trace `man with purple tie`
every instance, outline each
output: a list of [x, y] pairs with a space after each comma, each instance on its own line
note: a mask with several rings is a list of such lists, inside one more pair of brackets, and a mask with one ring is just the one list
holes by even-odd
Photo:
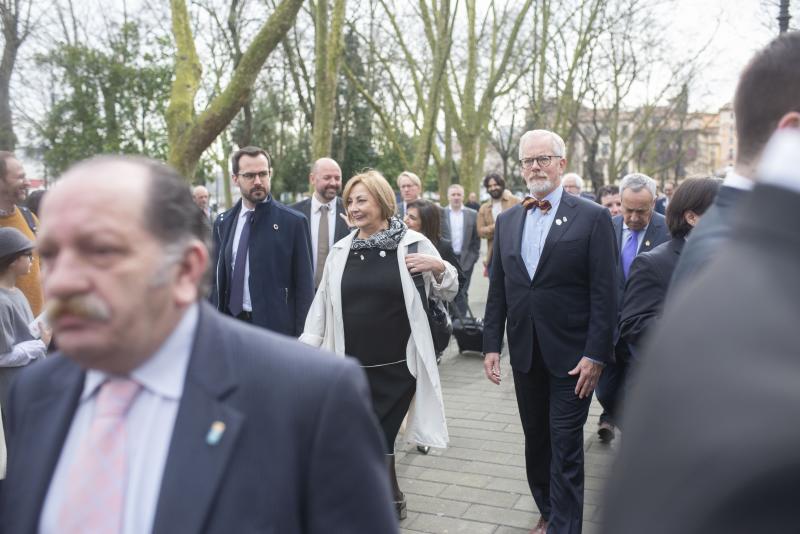
[[[617, 306], [621, 309], [625, 285], [633, 261], [637, 254], [647, 251], [670, 239], [665, 218], [654, 210], [656, 197], [656, 182], [650, 177], [640, 173], [625, 175], [620, 184], [622, 214], [613, 218], [614, 228], [620, 254], [617, 276], [618, 281]], [[600, 440], [607, 443], [614, 439], [618, 416], [618, 412], [624, 392], [629, 365], [632, 355], [626, 343], [619, 339], [618, 328], [615, 337], [615, 359], [604, 371], [597, 388], [597, 396], [603, 408], [598, 427], [598, 435]]]

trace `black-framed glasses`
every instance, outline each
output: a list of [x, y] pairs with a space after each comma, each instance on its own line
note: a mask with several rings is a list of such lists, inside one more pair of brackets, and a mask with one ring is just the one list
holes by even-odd
[[240, 173], [236, 175], [248, 181], [253, 181], [256, 177], [262, 180], [266, 179], [270, 175], [270, 171], [266, 170], [266, 171]]
[[532, 158], [524, 158], [519, 160], [520, 165], [526, 170], [529, 170], [533, 168], [534, 163], [538, 163], [539, 167], [542, 168], [548, 167], [552, 162], [552, 158], [561, 158], [561, 156], [551, 155], [542, 155]]

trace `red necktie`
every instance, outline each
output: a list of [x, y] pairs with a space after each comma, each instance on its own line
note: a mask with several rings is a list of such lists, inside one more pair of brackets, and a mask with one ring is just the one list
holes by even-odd
[[547, 200], [543, 200], [541, 201], [529, 196], [523, 200], [522, 205], [525, 210], [530, 210], [536, 208], [540, 209], [543, 214], [547, 214], [552, 207], [551, 203]]

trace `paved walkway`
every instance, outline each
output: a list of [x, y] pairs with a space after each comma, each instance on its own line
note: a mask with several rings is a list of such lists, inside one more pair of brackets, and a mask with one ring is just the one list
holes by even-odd
[[[427, 456], [419, 453], [414, 446], [397, 441], [398, 477], [408, 502], [408, 518], [400, 523], [402, 533], [528, 534], [540, 517], [527, 485], [524, 466], [524, 445], [507, 353], [501, 359], [502, 381], [500, 386], [493, 385], [484, 376], [481, 354], [474, 353], [458, 354], [454, 339], [439, 366], [451, 445], [444, 451], [432, 449]], [[600, 411], [599, 404], [594, 399], [585, 431], [586, 471], [585, 487], [584, 534], [598, 533], [601, 513], [602, 490], [615, 448], [598, 442], [595, 431]], [[483, 316], [488, 282], [476, 266], [470, 291], [472, 309], [477, 316]]]

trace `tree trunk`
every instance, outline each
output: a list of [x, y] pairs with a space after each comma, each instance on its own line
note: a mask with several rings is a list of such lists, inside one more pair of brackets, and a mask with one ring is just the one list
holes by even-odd
[[346, 0], [334, 0], [333, 10], [330, 30], [328, 26], [328, 0], [317, 0], [317, 4], [315, 20], [315, 48], [316, 52], [315, 69], [315, 94], [312, 151], [312, 160], [322, 157], [330, 157], [331, 153], [339, 68], [343, 50], [343, 44], [342, 40]]
[[168, 161], [191, 182], [197, 164], [202, 154], [233, 119], [250, 97], [255, 80], [269, 55], [293, 24], [304, 0], [282, 0], [251, 42], [234, 71], [230, 81], [223, 91], [212, 99], [205, 111], [197, 117], [194, 106], [194, 99], [198, 90], [202, 69], [196, 51], [185, 0], [171, 0], [172, 30], [176, 47], [176, 66], [169, 105], [166, 111], [169, 144]]

